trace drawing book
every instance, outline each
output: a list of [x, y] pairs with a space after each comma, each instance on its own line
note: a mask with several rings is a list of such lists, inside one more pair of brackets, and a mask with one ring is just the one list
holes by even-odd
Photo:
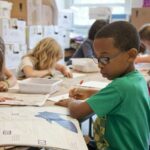
[[47, 147], [58, 148], [68, 150], [87, 150], [87, 148], [84, 140], [77, 120], [63, 114], [59, 113], [59, 110], [57, 113], [57, 109], [51, 109], [51, 107], [1, 107], [0, 110], [0, 142], [0, 146], [7, 146], [11, 145], [11, 146], [15, 145], [20, 146], [28, 146], [43, 147]]

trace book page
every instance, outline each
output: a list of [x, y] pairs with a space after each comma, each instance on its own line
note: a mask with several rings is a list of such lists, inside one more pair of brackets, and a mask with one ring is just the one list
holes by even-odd
[[4, 102], [0, 102], [0, 105], [23, 105], [36, 106], [40, 106], [44, 105], [44, 104], [46, 101], [49, 95], [35, 94], [28, 94], [12, 93], [4, 92], [0, 92], [0, 96], [11, 98], [13, 99], [9, 100], [5, 100]]
[[59, 113], [54, 112], [51, 108], [52, 107], [48, 107], [44, 110], [43, 108], [39, 107], [1, 107], [0, 110], [0, 131], [1, 129], [0, 136], [0, 145], [16, 145], [20, 146], [22, 145], [26, 146], [47, 147], [58, 148], [70, 150], [87, 150], [87, 148], [84, 140], [77, 120], [71, 118], [65, 115], [63, 115]]

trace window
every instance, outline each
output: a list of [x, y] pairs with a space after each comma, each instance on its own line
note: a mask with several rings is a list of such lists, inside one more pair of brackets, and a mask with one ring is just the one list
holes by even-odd
[[127, 15], [128, 17], [131, 12], [131, 0], [72, 0], [71, 10], [72, 8], [74, 15], [73, 21], [74, 27], [83, 27], [89, 26], [93, 23], [95, 19], [90, 19], [89, 16], [89, 10], [90, 8], [99, 7], [109, 7], [111, 9], [112, 13], [112, 21], [117, 20], [127, 20]]

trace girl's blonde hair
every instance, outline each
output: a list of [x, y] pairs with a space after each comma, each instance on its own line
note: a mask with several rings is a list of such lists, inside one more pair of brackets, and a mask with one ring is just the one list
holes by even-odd
[[35, 65], [36, 69], [43, 70], [41, 69], [46, 69], [54, 67], [54, 66], [58, 60], [62, 58], [63, 56], [63, 54], [60, 46], [53, 38], [47, 37], [49, 38], [42, 39], [31, 52], [24, 56], [25, 57], [30, 57], [34, 62], [35, 60]]

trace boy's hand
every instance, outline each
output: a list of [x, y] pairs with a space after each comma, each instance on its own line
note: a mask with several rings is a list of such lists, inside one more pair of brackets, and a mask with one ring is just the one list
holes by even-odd
[[0, 81], [0, 91], [7, 91], [9, 87], [10, 86], [6, 83], [8, 82], [2, 81]]
[[89, 92], [88, 88], [81, 87], [79, 88], [72, 88], [69, 92], [69, 97], [76, 99], [83, 100], [91, 96], [90, 94], [90, 90]]
[[66, 107], [68, 107], [69, 103], [73, 101], [70, 99], [66, 99], [64, 100], [60, 100], [60, 101], [55, 103], [55, 105]]

